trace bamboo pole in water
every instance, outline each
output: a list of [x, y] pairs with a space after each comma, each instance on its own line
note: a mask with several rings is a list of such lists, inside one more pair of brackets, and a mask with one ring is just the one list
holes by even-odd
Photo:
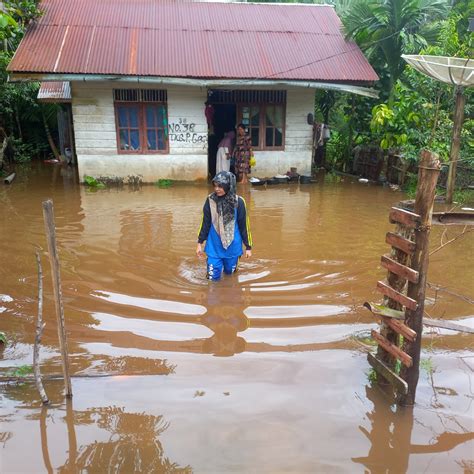
[[414, 212], [420, 216], [420, 224], [415, 231], [415, 251], [411, 260], [411, 268], [419, 273], [419, 278], [417, 283], [408, 282], [407, 296], [417, 301], [418, 305], [415, 310], [406, 309], [406, 315], [405, 324], [415, 331], [417, 335], [415, 341], [404, 340], [403, 349], [413, 360], [413, 365], [409, 367], [402, 367], [400, 375], [408, 383], [408, 393], [400, 396], [398, 402], [402, 405], [413, 405], [419, 376], [419, 368], [423, 323], [424, 305], [429, 258], [429, 240], [433, 208], [437, 182], [440, 170], [438, 155], [426, 150], [422, 150], [418, 176], [418, 187], [415, 202]]
[[43, 213], [48, 246], [49, 258], [51, 266], [52, 277], [55, 305], [58, 327], [58, 331], [59, 341], [62, 359], [62, 363], [65, 387], [65, 393], [67, 397], [72, 397], [72, 390], [69, 369], [67, 338], [65, 327], [64, 311], [63, 307], [61, 286], [59, 261], [56, 243], [54, 212], [52, 199], [42, 202], [43, 208]]
[[40, 255], [38, 251], [35, 252], [38, 270], [38, 312], [36, 330], [36, 334], [34, 344], [33, 363], [35, 382], [37, 388], [43, 403], [44, 404], [48, 404], [49, 400], [44, 389], [42, 382], [39, 364], [39, 349], [42, 333], [45, 325], [42, 320], [43, 300], [43, 275]]

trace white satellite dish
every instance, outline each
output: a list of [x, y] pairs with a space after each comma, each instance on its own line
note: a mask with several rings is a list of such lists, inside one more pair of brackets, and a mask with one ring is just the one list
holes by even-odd
[[468, 87], [474, 86], [474, 59], [425, 55], [402, 55], [404, 60], [418, 71], [439, 81], [457, 86]]

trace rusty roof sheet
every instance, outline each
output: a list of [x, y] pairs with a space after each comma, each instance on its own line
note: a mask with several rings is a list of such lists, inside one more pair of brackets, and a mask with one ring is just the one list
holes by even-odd
[[46, 102], [57, 102], [61, 103], [66, 102], [71, 102], [71, 90], [69, 82], [42, 82], [39, 89], [37, 97], [39, 101]]
[[323, 5], [228, 3], [208, 3], [162, 0], [44, 0], [41, 5], [45, 13], [36, 23], [30, 26], [9, 66], [9, 71], [19, 73], [68, 74], [88, 74], [201, 78], [326, 81], [349, 83], [365, 83], [377, 81], [378, 77], [356, 44], [344, 39], [340, 21], [332, 7]]

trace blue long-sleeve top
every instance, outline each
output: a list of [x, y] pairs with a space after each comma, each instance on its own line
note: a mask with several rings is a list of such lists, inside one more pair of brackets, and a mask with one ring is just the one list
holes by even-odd
[[[245, 201], [241, 196], [238, 196], [238, 202], [236, 212], [236, 230], [238, 229], [242, 242], [247, 250], [252, 249], [252, 240], [249, 221]], [[208, 239], [212, 224], [211, 210], [210, 207], [209, 198], [207, 198], [203, 207], [203, 216], [198, 238], [198, 243], [202, 243]]]

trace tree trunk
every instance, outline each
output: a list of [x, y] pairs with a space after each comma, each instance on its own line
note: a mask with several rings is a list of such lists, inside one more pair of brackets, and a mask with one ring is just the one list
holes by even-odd
[[60, 160], [60, 155], [57, 148], [55, 144], [48, 125], [46, 118], [43, 112], [42, 111], [42, 116], [45, 130], [48, 142], [55, 158], [55, 159]]
[[7, 145], [7, 138], [5, 137], [3, 141], [2, 145], [0, 149], [0, 170], [3, 169], [4, 155], [5, 150]]
[[446, 199], [446, 203], [450, 205], [453, 201], [453, 198], [455, 183], [457, 163], [459, 155], [461, 140], [461, 131], [464, 118], [464, 108], [466, 99], [461, 87], [456, 87], [456, 103], [453, 124], [452, 142], [451, 145], [449, 169], [447, 184]]
[[19, 106], [15, 105], [15, 111], [14, 113], [18, 131], [18, 135], [21, 140], [23, 140], [23, 137], [21, 123], [19, 114], [18, 107]]

